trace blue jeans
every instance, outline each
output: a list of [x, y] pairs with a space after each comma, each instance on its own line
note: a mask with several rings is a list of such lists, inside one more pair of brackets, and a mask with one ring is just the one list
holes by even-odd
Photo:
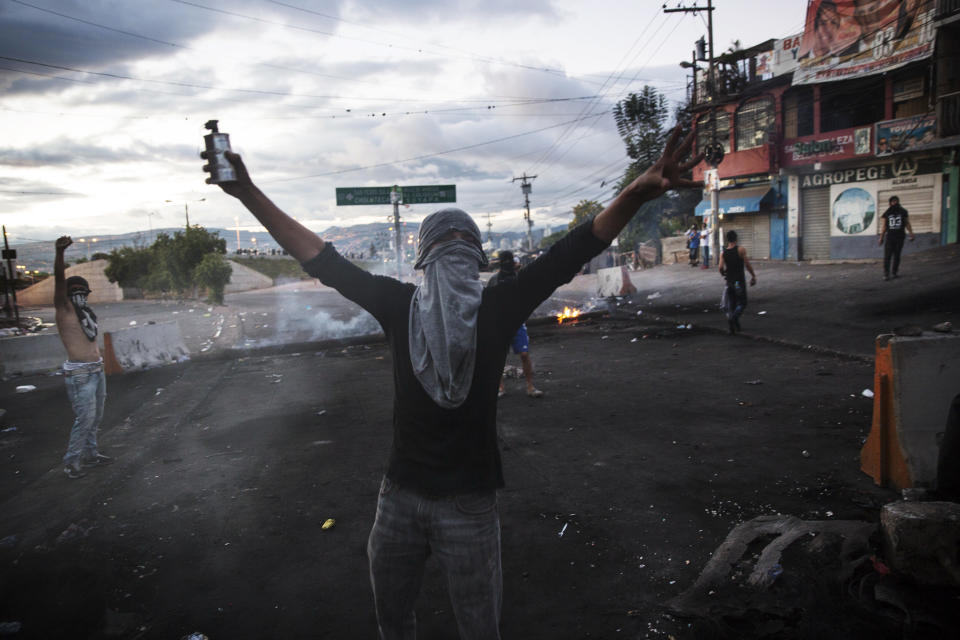
[[64, 371], [66, 388], [75, 415], [75, 419], [71, 431], [66, 454], [63, 459], [64, 465], [96, 458], [98, 453], [97, 440], [97, 432], [103, 416], [106, 393], [106, 380], [102, 363], [96, 362], [73, 371]]
[[502, 597], [502, 579], [499, 513], [496, 492], [489, 491], [444, 498], [429, 498], [399, 487], [385, 477], [381, 485], [375, 522], [368, 541], [368, 556], [380, 640], [413, 640], [416, 636], [415, 600], [419, 592], [426, 560], [432, 554], [436, 556], [446, 574], [450, 597], [461, 640], [498, 639]]
[[724, 298], [724, 310], [728, 320], [736, 322], [744, 311], [747, 304], [747, 294], [745, 281], [735, 281], [731, 283], [727, 283]]

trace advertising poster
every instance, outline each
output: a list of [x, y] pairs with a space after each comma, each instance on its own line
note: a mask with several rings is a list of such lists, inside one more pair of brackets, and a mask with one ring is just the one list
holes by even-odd
[[922, 115], [881, 122], [876, 124], [876, 146], [875, 155], [883, 156], [898, 152], [916, 150], [926, 147], [935, 141], [936, 127], [936, 115]]
[[793, 85], [819, 83], [865, 76], [885, 72], [932, 55], [935, 31], [933, 3], [922, 0], [809, 0], [804, 31], [798, 54], [799, 65], [794, 74]]
[[849, 184], [851, 185], [834, 185], [831, 189], [831, 236], [850, 236], [876, 234], [877, 208], [875, 193], [865, 185]]

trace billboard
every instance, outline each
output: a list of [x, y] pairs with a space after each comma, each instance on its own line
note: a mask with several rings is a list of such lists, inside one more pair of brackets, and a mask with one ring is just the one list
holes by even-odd
[[910, 151], [922, 149], [929, 146], [935, 142], [936, 128], [936, 115], [920, 115], [875, 123], [876, 156], [884, 156], [903, 151]]
[[841, 80], [882, 73], [931, 56], [933, 52], [935, 31], [933, 3], [925, 0], [809, 0], [804, 30], [798, 54], [799, 65], [794, 74], [793, 85], [809, 84]]

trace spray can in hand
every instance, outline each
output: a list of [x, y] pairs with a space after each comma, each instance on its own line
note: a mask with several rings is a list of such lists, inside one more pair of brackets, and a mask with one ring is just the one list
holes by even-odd
[[205, 152], [201, 155], [210, 163], [203, 168], [211, 173], [207, 182], [211, 184], [218, 184], [237, 180], [234, 167], [224, 155], [225, 151], [231, 150], [229, 139], [229, 134], [218, 132], [218, 120], [211, 120], [205, 123], [205, 128], [212, 132], [204, 136], [205, 146]]

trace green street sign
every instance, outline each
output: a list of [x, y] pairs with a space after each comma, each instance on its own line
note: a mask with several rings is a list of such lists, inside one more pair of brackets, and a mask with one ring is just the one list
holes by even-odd
[[[408, 205], [412, 204], [456, 202], [456, 185], [429, 185], [427, 186], [405, 186], [397, 188], [401, 195], [400, 202]], [[357, 205], [386, 205], [391, 204], [391, 192], [395, 187], [356, 187], [352, 188], [336, 188], [336, 206]]]

